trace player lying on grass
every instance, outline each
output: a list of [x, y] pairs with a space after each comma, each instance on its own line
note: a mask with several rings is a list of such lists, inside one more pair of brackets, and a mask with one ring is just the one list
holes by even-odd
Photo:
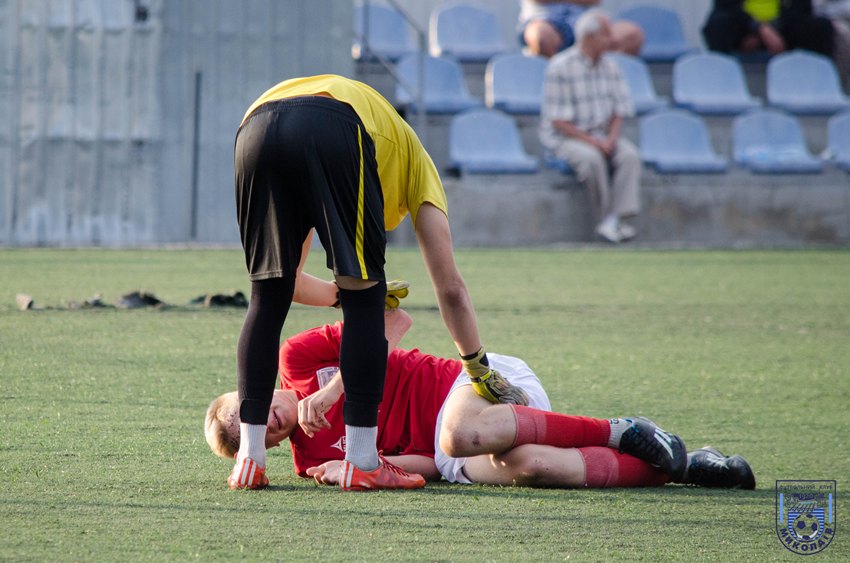
[[[387, 464], [435, 481], [442, 476], [450, 482], [547, 487], [622, 487], [657, 486], [670, 482], [716, 487], [754, 489], [756, 480], [748, 463], [740, 456], [727, 457], [710, 447], [687, 453], [683, 441], [644, 418], [598, 419], [550, 412], [549, 400], [538, 378], [521, 359], [491, 353], [493, 367], [528, 394], [529, 406], [490, 403], [474, 392], [460, 362], [395, 347], [413, 322], [405, 311], [397, 309], [386, 312], [385, 330], [390, 352], [379, 418], [378, 448], [382, 450]], [[338, 370], [341, 323], [311, 329], [286, 340], [280, 350], [281, 389], [275, 391], [269, 416], [266, 446], [271, 449], [289, 437], [296, 473], [319, 482], [346, 488], [369, 489], [368, 483], [346, 483], [350, 476], [340, 474], [345, 451], [341, 377]], [[205, 434], [212, 451], [230, 459], [239, 449], [238, 400], [234, 392], [218, 397], [207, 410]]]

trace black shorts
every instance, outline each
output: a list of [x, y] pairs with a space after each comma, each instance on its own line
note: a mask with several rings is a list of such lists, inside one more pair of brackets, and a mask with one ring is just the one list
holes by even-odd
[[326, 251], [327, 265], [335, 274], [371, 280], [384, 280], [386, 236], [384, 227], [383, 196], [377, 169], [374, 144], [356, 113], [349, 105], [329, 98], [309, 96], [264, 103], [250, 115], [237, 132], [235, 147], [235, 175], [237, 218], [249, 276], [253, 281], [294, 275], [300, 260], [302, 245], [311, 228], [315, 228]]

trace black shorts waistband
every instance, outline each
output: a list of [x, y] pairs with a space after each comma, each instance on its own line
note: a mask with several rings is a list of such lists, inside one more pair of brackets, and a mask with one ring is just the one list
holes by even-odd
[[296, 107], [314, 107], [335, 112], [351, 120], [355, 123], [362, 126], [362, 122], [357, 114], [349, 104], [330, 97], [309, 95], [287, 98], [266, 102], [258, 107], [245, 119], [245, 123], [254, 116], [267, 112], [284, 111]]

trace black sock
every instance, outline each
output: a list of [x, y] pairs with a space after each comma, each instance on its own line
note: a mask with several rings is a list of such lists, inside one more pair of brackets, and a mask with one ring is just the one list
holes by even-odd
[[237, 381], [240, 400], [240, 415], [242, 423], [266, 425], [278, 370], [278, 352], [280, 344], [280, 335], [291, 303], [295, 285], [295, 276], [251, 282], [251, 298], [248, 311], [240, 335], [237, 348]]
[[378, 407], [382, 399], [387, 363], [387, 343], [384, 332], [384, 307], [386, 291], [386, 283], [382, 281], [367, 290], [352, 290], [340, 289], [339, 294], [344, 317], [340, 355], [340, 366], [345, 392], [345, 400], [343, 408], [344, 421], [348, 426], [377, 427]]

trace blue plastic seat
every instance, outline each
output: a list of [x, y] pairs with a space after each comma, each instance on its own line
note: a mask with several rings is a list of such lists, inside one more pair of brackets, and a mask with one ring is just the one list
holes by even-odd
[[661, 173], [722, 173], [728, 169], [728, 159], [717, 155], [711, 144], [707, 127], [703, 119], [684, 110], [667, 110], [654, 113], [641, 118], [639, 126], [639, 142], [642, 159]]
[[702, 114], [736, 114], [757, 108], [762, 105], [760, 100], [751, 96], [739, 61], [732, 57], [717, 53], [700, 53], [683, 55], [673, 65], [673, 96], [676, 104]]
[[669, 100], [665, 97], [658, 95], [655, 90], [648, 67], [642, 59], [622, 53], [609, 53], [605, 55], [615, 61], [618, 65], [628, 88], [635, 111], [638, 115], [669, 106]]
[[485, 95], [486, 105], [512, 114], [531, 114], [536, 115], [540, 113], [543, 84], [547, 60], [541, 57], [525, 56], [519, 53], [497, 55], [490, 60], [487, 66], [485, 76]]
[[[396, 61], [404, 55], [418, 50], [415, 39], [408, 24], [402, 15], [393, 7], [369, 2], [368, 6], [361, 4], [355, 5], [355, 40], [352, 46], [352, 57], [357, 60], [363, 60], [372, 58], [360, 38], [368, 32], [368, 47], [371, 52], [391, 61]], [[366, 13], [368, 13], [368, 26], [366, 26]]]
[[777, 109], [760, 109], [737, 117], [733, 122], [733, 153], [736, 161], [754, 173], [780, 174], [785, 173], [817, 173], [822, 171], [822, 161], [812, 156], [807, 147], [799, 121], [795, 117]]
[[449, 55], [461, 62], [486, 62], [493, 56], [507, 50], [496, 13], [490, 9], [480, 5], [472, 5], [461, 2], [450, 3], [437, 6], [431, 14], [429, 35], [431, 54], [435, 56]]
[[449, 151], [450, 165], [464, 173], [487, 173], [491, 174], [506, 173], [535, 173], [538, 168], [537, 160], [525, 152], [517, 126], [511, 117], [497, 110], [482, 108], [465, 111], [453, 117], [450, 125], [449, 136]]
[[767, 96], [769, 104], [797, 114], [831, 114], [850, 107], [850, 99], [843, 94], [835, 66], [829, 58], [819, 54], [797, 50], [774, 56], [768, 64], [766, 77], [767, 85]]
[[[425, 64], [424, 73], [425, 84], [423, 97], [426, 111], [430, 113], [451, 114], [482, 105], [482, 101], [471, 96], [464, 79], [461, 67], [457, 62], [446, 58], [423, 55]], [[419, 53], [414, 53], [403, 56], [396, 65], [396, 71], [403, 80], [418, 92], [419, 86]], [[399, 105], [407, 107], [413, 111], [417, 111], [416, 94], [411, 94], [402, 83], [397, 83], [395, 93], [396, 101]]]
[[681, 21], [676, 11], [652, 4], [639, 4], [622, 9], [616, 15], [616, 20], [629, 20], [640, 26], [644, 33], [644, 42], [640, 57], [649, 62], [671, 62], [680, 56], [692, 50], [685, 40]]
[[828, 148], [835, 163], [838, 167], [847, 172], [850, 172], [850, 112], [846, 112], [831, 117], [828, 123]]

